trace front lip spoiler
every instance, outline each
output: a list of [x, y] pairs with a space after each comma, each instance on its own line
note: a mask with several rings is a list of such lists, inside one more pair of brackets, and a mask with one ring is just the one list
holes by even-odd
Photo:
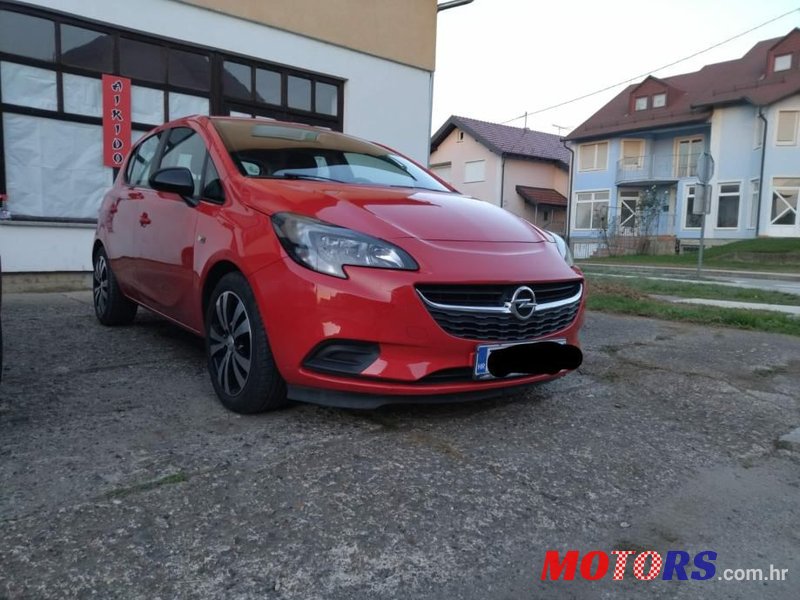
[[[287, 386], [287, 396], [291, 400], [333, 407], [371, 410], [387, 405], [432, 404], [445, 404], [501, 398], [518, 397], [525, 389], [543, 382], [532, 382], [511, 386], [463, 392], [423, 395], [398, 395], [361, 393], [291, 385]], [[555, 378], [567, 373], [563, 371], [551, 377]]]

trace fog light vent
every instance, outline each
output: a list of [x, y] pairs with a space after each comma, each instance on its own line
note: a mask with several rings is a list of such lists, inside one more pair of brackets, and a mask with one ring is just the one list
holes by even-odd
[[340, 340], [330, 340], [321, 343], [312, 350], [303, 362], [303, 366], [308, 369], [324, 373], [354, 375], [360, 374], [378, 358], [380, 350], [379, 344], [371, 342]]

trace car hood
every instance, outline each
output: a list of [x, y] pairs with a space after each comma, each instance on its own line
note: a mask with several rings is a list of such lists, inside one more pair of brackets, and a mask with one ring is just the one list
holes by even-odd
[[492, 204], [457, 194], [406, 188], [390, 188], [358, 185], [348, 186], [335, 186], [322, 182], [254, 179], [249, 181], [249, 189], [244, 202], [253, 208], [269, 215], [279, 212], [291, 212], [315, 218], [385, 239], [412, 238], [429, 241], [540, 243], [548, 240], [542, 233], [520, 218]]

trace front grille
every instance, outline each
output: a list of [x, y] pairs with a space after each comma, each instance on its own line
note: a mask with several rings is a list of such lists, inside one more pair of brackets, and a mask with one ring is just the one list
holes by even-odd
[[[581, 281], [551, 284], [526, 284], [535, 291], [538, 308], [528, 320], [522, 320], [512, 314], [496, 311], [510, 300], [515, 290], [521, 285], [458, 286], [438, 285], [420, 285], [417, 289], [431, 315], [440, 327], [449, 334], [461, 338], [482, 341], [518, 341], [536, 339], [566, 329], [575, 319], [580, 305]], [[565, 302], [574, 297], [573, 302]]]
[[580, 290], [582, 285], [580, 281], [538, 284], [486, 285], [418, 285], [417, 289], [428, 301], [440, 304], [463, 306], [500, 306], [511, 298], [515, 290], [521, 285], [525, 285], [531, 288], [536, 296], [537, 303], [544, 304], [567, 299], [576, 295]]

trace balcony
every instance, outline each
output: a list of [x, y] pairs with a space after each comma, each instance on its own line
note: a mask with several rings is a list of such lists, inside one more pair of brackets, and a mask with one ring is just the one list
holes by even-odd
[[626, 157], [617, 161], [616, 184], [642, 184], [673, 183], [682, 178], [697, 176], [698, 154], [658, 154], [635, 157]]

